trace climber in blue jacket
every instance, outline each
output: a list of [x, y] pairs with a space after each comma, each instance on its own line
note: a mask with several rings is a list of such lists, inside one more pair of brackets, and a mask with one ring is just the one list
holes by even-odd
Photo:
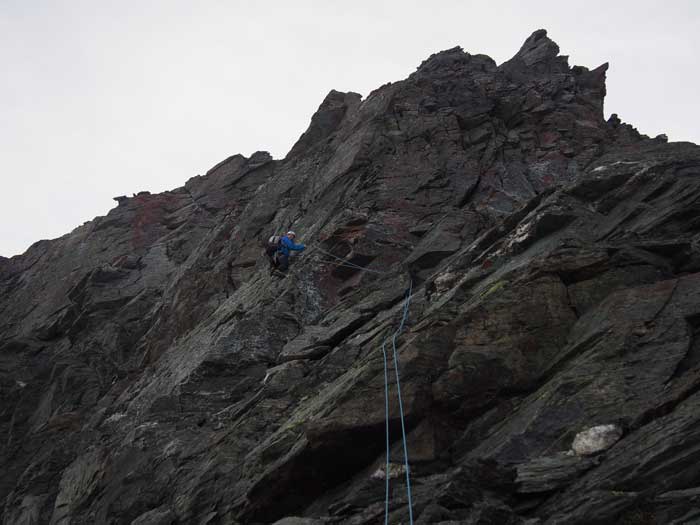
[[290, 251], [302, 251], [306, 248], [304, 244], [295, 244], [294, 241], [296, 234], [292, 231], [288, 231], [287, 234], [280, 239], [278, 253], [278, 269], [284, 272], [289, 268], [289, 261]]

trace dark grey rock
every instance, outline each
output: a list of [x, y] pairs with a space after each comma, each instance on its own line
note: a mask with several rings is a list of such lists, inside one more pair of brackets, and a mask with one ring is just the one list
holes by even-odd
[[[384, 519], [384, 463], [385, 459], [384, 348], [389, 366], [390, 491], [389, 522], [409, 521], [392, 341], [398, 355], [415, 518], [422, 523], [687, 523], [697, 519], [700, 359], [700, 147], [645, 137], [615, 116], [603, 118], [606, 64], [595, 69], [571, 66], [543, 30], [535, 32], [512, 59], [498, 66], [491, 59], [455, 48], [430, 56], [408, 79], [383, 86], [366, 96], [331, 91], [286, 159], [274, 160], [267, 152], [231, 156], [173, 191], [123, 198], [113, 210], [58, 239], [34, 243], [24, 255], [0, 259], [0, 492], [3, 523], [377, 523]], [[293, 228], [310, 250], [295, 256], [285, 280], [270, 276], [262, 250], [268, 236]], [[589, 458], [566, 455], [577, 434], [600, 424], [616, 425], [620, 438]], [[411, 278], [412, 301], [401, 334], [396, 332]]]

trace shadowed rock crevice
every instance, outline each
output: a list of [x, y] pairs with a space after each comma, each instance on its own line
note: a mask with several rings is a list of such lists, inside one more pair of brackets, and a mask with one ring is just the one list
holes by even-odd
[[[248, 505], [240, 515], [240, 520], [256, 522], [272, 522], [286, 515], [292, 515], [303, 511], [310, 501], [326, 492], [330, 491], [352, 479], [357, 473], [364, 470], [381, 451], [384, 443], [384, 424], [371, 427], [355, 427], [351, 434], [344, 430], [334, 433], [327, 433], [314, 439], [297, 455], [264, 475], [247, 494]], [[391, 426], [395, 436], [401, 430], [398, 421], [394, 420]]]

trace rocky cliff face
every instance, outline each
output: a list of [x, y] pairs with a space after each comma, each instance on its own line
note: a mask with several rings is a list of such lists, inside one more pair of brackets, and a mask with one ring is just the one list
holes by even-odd
[[[414, 284], [407, 324], [397, 342], [415, 513], [417, 523], [687, 523], [699, 520], [700, 484], [700, 146], [642, 137], [631, 126], [602, 118], [607, 64], [592, 70], [570, 65], [544, 31], [536, 31], [512, 59], [498, 67], [489, 57], [452, 49], [431, 56], [406, 80], [381, 87], [363, 100], [358, 94], [331, 91], [286, 159], [274, 160], [266, 153], [233, 156], [172, 192], [119, 199], [119, 206], [61, 238], [34, 244], [24, 255], [0, 260], [0, 412], [2, 517], [5, 524], [136, 523], [382, 523], [384, 519], [384, 475], [390, 476], [389, 523], [407, 523], [408, 511], [395, 382], [390, 378], [391, 469], [385, 474], [384, 370], [381, 346], [401, 320], [405, 289]], [[260, 241], [293, 227], [308, 246], [284, 279], [269, 276]]]

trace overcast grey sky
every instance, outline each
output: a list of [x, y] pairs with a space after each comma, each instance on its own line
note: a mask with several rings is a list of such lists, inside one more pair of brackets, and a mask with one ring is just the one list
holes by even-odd
[[472, 53], [486, 53], [500, 63], [514, 55], [530, 32], [544, 27], [573, 64], [595, 67], [609, 61], [606, 114], [615, 113], [650, 136], [666, 132], [670, 139], [700, 142], [698, 93], [700, 37], [700, 2], [692, 0], [667, 2], [638, 0], [630, 1], [408, 1], [197, 1], [0, 0], [0, 63], [4, 72], [0, 84], [0, 179], [4, 199], [0, 208], [0, 256], [20, 254], [35, 240], [57, 237], [115, 206], [111, 197], [145, 190], [159, 192], [179, 186], [231, 154], [266, 150], [281, 159], [307, 126], [311, 116], [329, 90], [356, 91], [364, 96], [384, 83], [405, 78], [430, 54], [457, 45]]

